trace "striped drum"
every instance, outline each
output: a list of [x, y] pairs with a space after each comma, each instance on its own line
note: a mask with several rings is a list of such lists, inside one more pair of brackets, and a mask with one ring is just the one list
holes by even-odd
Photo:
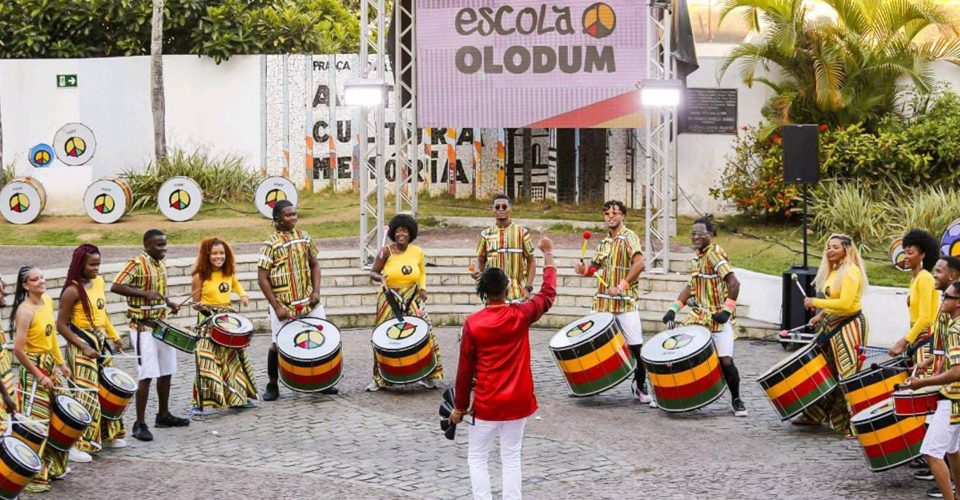
[[92, 417], [79, 401], [70, 396], [61, 394], [54, 397], [52, 408], [47, 445], [64, 452], [68, 451], [79, 438], [88, 425], [92, 422]]
[[690, 325], [679, 327], [659, 333], [643, 345], [640, 356], [646, 368], [656, 396], [657, 406], [668, 412], [678, 412], [691, 411], [705, 406], [719, 398], [726, 389], [726, 385], [712, 339], [711, 331], [701, 326]]
[[317, 392], [333, 387], [342, 377], [341, 333], [336, 325], [326, 320], [316, 318], [306, 317], [290, 321], [280, 328], [276, 341], [279, 353], [279, 377], [281, 382], [289, 388], [298, 392]]
[[137, 387], [136, 381], [126, 373], [114, 367], [104, 367], [100, 374], [100, 382], [98, 395], [101, 408], [101, 416], [108, 420], [117, 420], [121, 418], [125, 410], [136, 393]]
[[46, 438], [47, 433], [45, 427], [36, 421], [30, 420], [18, 413], [13, 416], [12, 430], [11, 435], [21, 440], [29, 446], [36, 452], [39, 452], [42, 445]]
[[821, 347], [815, 341], [782, 360], [756, 379], [783, 421], [799, 414], [805, 409], [827, 395], [838, 386], [832, 367], [824, 355]]
[[919, 456], [922, 442], [926, 432], [924, 416], [900, 417], [894, 413], [894, 400], [890, 398], [867, 408], [854, 416], [851, 421], [870, 469], [875, 472], [886, 470], [908, 462]]
[[434, 349], [427, 322], [421, 318], [413, 316], [406, 316], [401, 320], [392, 317], [380, 324], [374, 331], [371, 339], [377, 365], [382, 378], [388, 382], [396, 384], [403, 384], [417, 382], [431, 373], [436, 367], [437, 361], [434, 355]]
[[612, 388], [630, 376], [636, 367], [637, 362], [631, 354], [619, 324], [611, 313], [603, 312], [589, 315], [567, 325], [553, 336], [549, 343], [549, 347], [567, 383], [570, 395], [578, 397], [597, 394]]
[[0, 499], [7, 500], [15, 499], [31, 480], [42, 469], [42, 463], [36, 452], [21, 440], [11, 436], [7, 436], [0, 439]]
[[893, 393], [897, 384], [903, 383], [907, 375], [907, 368], [899, 366], [900, 360], [889, 360], [873, 368], [862, 371], [840, 381], [840, 386], [851, 409], [851, 414], [856, 414], [865, 409], [890, 397]]

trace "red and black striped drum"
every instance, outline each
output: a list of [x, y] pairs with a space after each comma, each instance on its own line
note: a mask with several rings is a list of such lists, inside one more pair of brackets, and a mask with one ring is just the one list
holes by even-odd
[[424, 319], [413, 316], [406, 316], [401, 319], [391, 318], [377, 326], [371, 337], [376, 362], [382, 378], [388, 382], [396, 384], [404, 384], [417, 382], [433, 372], [437, 365], [429, 325]]
[[916, 416], [906, 417], [895, 415], [893, 398], [889, 398], [854, 415], [851, 421], [869, 467], [875, 473], [904, 464], [920, 456], [920, 450], [925, 434], [925, 416]]
[[104, 367], [100, 373], [98, 395], [102, 418], [109, 420], [117, 420], [121, 419], [125, 410], [136, 393], [138, 383], [129, 375], [116, 367]]
[[281, 382], [290, 389], [299, 392], [318, 392], [332, 387], [337, 384], [342, 377], [342, 359], [340, 330], [335, 324], [323, 319], [304, 317], [287, 323], [278, 332], [276, 341], [279, 353], [279, 377]]
[[222, 346], [232, 348], [244, 348], [248, 346], [251, 340], [253, 334], [254, 328], [252, 321], [245, 317], [235, 313], [215, 313], [211, 323], [209, 334], [212, 341]]
[[18, 413], [13, 416], [11, 435], [19, 439], [28, 445], [35, 452], [39, 452], [41, 447], [47, 436], [47, 431], [45, 427], [38, 422], [29, 419], [21, 414]]
[[621, 327], [612, 313], [602, 312], [586, 316], [565, 326], [552, 337], [549, 343], [549, 347], [568, 386], [570, 395], [580, 397], [598, 394], [614, 387], [630, 376], [636, 368], [636, 361], [631, 354]]
[[894, 392], [897, 385], [903, 383], [907, 376], [908, 369], [900, 365], [900, 360], [894, 359], [880, 364], [875, 368], [864, 370], [849, 377], [841, 379], [839, 383], [849, 406], [852, 414], [856, 414], [865, 409], [890, 397]]
[[11, 436], [5, 436], [0, 441], [0, 499], [7, 500], [14, 500], [32, 479], [42, 469], [42, 463], [36, 452], [29, 446], [18, 438]]
[[79, 438], [88, 425], [93, 421], [90, 414], [76, 398], [61, 394], [53, 398], [53, 402], [47, 444], [60, 451], [68, 451]]
[[899, 416], [922, 416], [933, 414], [936, 410], [941, 396], [940, 391], [942, 386], [930, 386], [914, 390], [908, 389], [902, 389], [895, 392], [892, 395], [894, 402], [894, 412]]
[[757, 381], [780, 416], [782, 420], [790, 419], [829, 394], [838, 385], [833, 369], [817, 342], [811, 343], [782, 360], [767, 371], [758, 377]]
[[712, 338], [711, 332], [705, 327], [694, 325], [686, 325], [659, 333], [642, 346], [641, 357], [654, 390], [658, 407], [667, 412], [684, 412], [699, 409], [718, 399], [726, 390], [726, 385]]

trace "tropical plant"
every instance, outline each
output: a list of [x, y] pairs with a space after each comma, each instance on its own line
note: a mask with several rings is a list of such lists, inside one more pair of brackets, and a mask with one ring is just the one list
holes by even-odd
[[897, 190], [884, 198], [888, 200], [882, 204], [884, 209], [889, 215], [886, 231], [888, 237], [901, 236], [911, 229], [916, 228], [924, 229], [939, 236], [953, 220], [960, 216], [960, 192], [955, 188], [931, 187], [922, 186], [912, 189]]
[[930, 63], [941, 59], [960, 65], [960, 40], [944, 36], [921, 42], [916, 37], [929, 27], [957, 35], [957, 26], [944, 8], [929, 0], [821, 0], [835, 11], [836, 20], [811, 16], [808, 11], [813, 5], [803, 0], [727, 0], [721, 10], [721, 20], [735, 11], [740, 12], [750, 28], [759, 34], [761, 41], [741, 43], [724, 60], [719, 68], [720, 76], [736, 62], [740, 78], [749, 86], [759, 83], [771, 88], [775, 94], [766, 104], [763, 111], [769, 121], [764, 136], [784, 123], [816, 123], [832, 125], [862, 123], [868, 131], [873, 131], [882, 117], [895, 111], [900, 81], [908, 79], [919, 93], [929, 92], [934, 82]]
[[124, 170], [121, 175], [131, 187], [134, 208], [156, 206], [156, 194], [162, 184], [171, 177], [178, 176], [189, 177], [198, 183], [202, 189], [205, 202], [214, 203], [249, 200], [256, 188], [260, 178], [254, 170], [247, 167], [239, 156], [210, 157], [206, 152], [196, 151], [189, 154], [182, 150], [174, 149], [165, 161], [153, 163], [142, 169]]
[[840, 232], [850, 235], [867, 249], [882, 241], [887, 231], [887, 225], [891, 214], [888, 206], [877, 202], [872, 192], [857, 182], [839, 182], [834, 179], [819, 183], [817, 188], [818, 194], [811, 206], [811, 210], [814, 214], [813, 225], [825, 234]]

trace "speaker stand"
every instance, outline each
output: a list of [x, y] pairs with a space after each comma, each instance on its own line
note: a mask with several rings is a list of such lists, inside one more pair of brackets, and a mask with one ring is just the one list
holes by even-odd
[[802, 183], [803, 209], [803, 266], [805, 270], [808, 266], [808, 214], [807, 210], [808, 198], [808, 183]]

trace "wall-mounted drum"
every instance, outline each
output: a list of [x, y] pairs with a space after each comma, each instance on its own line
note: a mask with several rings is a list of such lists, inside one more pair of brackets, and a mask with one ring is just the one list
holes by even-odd
[[888, 256], [891, 262], [898, 270], [905, 271], [910, 271], [906, 266], [904, 258], [905, 254], [902, 243], [903, 238], [901, 237], [893, 240], [888, 249]]
[[294, 184], [287, 178], [280, 176], [271, 176], [264, 179], [258, 186], [255, 192], [255, 205], [258, 211], [265, 217], [272, 218], [272, 211], [276, 202], [284, 199], [288, 200], [296, 207], [298, 204], [299, 193]]
[[171, 221], [180, 222], [190, 220], [198, 213], [202, 205], [202, 191], [198, 183], [189, 177], [181, 176], [172, 177], [162, 184], [158, 192], [157, 199], [160, 212]]
[[941, 255], [960, 256], [960, 218], [950, 223], [942, 235], [941, 240]]
[[90, 161], [94, 155], [96, 148], [96, 139], [91, 129], [80, 123], [68, 123], [59, 129], [54, 138], [53, 147], [55, 151], [57, 159], [69, 166], [77, 166], [85, 164]]
[[98, 223], [109, 224], [117, 221], [130, 210], [132, 203], [132, 192], [130, 187], [123, 179], [112, 177], [106, 177], [92, 183], [87, 189], [84, 196], [84, 208], [89, 217]]
[[20, 177], [13, 179], [0, 189], [0, 212], [7, 221], [16, 224], [27, 224], [33, 222], [43, 211], [46, 201], [46, 193], [41, 183], [32, 177]]

